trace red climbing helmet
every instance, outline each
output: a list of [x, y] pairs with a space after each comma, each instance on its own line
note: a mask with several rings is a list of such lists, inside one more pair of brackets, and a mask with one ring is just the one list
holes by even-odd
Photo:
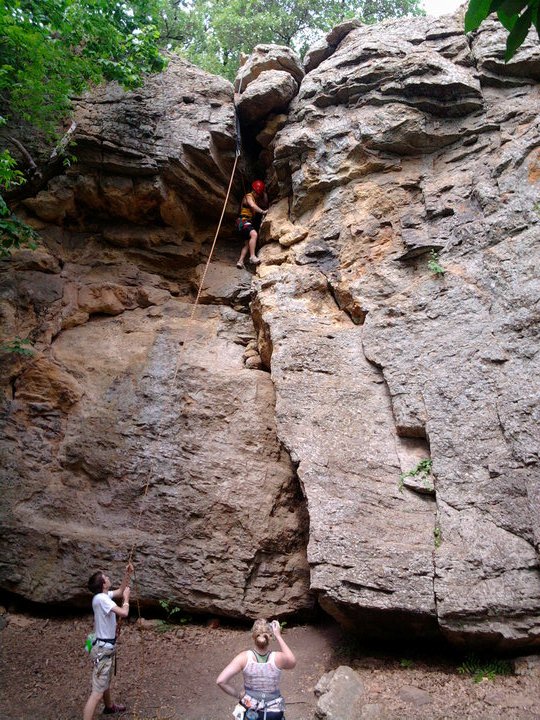
[[252, 190], [259, 195], [263, 194], [265, 190], [265, 184], [263, 181], [259, 180], [255, 180], [252, 184]]

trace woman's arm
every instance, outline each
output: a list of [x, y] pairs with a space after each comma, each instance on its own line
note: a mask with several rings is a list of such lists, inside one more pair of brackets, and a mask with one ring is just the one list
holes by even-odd
[[229, 682], [235, 675], [242, 671], [246, 664], [247, 659], [246, 654], [247, 650], [236, 656], [224, 669], [217, 678], [216, 683], [224, 692], [237, 699], [243, 697], [240, 694]]
[[255, 203], [255, 202], [251, 193], [248, 193], [245, 198], [247, 203], [251, 209], [255, 211], [256, 212], [263, 214], [267, 211], [260, 207]]
[[280, 647], [280, 651], [275, 653], [275, 661], [278, 668], [283, 669], [293, 669], [296, 665], [296, 658], [281, 636], [281, 629], [278, 621], [273, 621], [271, 624], [274, 635]]

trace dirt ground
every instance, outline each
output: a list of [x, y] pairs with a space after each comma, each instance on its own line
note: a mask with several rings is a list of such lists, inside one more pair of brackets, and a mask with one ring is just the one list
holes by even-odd
[[[323, 673], [340, 665], [350, 665], [360, 674], [370, 718], [388, 720], [540, 720], [540, 659], [534, 656], [514, 663], [517, 673], [477, 681], [457, 669], [463, 661], [446, 653], [390, 651], [363, 647], [344, 634], [333, 624], [316, 626], [303, 625], [287, 627], [283, 635], [297, 656], [297, 668], [283, 675], [282, 690], [287, 702], [287, 720], [313, 720], [317, 701], [312, 690]], [[114, 699], [127, 705], [129, 710], [121, 716], [127, 720], [231, 720], [234, 702], [216, 687], [215, 679], [219, 672], [236, 653], [249, 646], [249, 629], [221, 626], [217, 628], [193, 624], [163, 628], [156, 620], [124, 623], [119, 642], [117, 675], [114, 684]], [[11, 613], [3, 617], [8, 621], [0, 632], [0, 720], [80, 720], [88, 692], [91, 667], [83, 645], [91, 626], [91, 617], [64, 619], [46, 619]]]

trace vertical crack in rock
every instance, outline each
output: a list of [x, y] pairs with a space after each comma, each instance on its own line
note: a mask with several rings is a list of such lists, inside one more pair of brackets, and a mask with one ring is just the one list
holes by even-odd
[[284, 265], [264, 268], [257, 282], [257, 316], [267, 324], [272, 338], [271, 376], [276, 389], [276, 417], [279, 438], [298, 464], [298, 475], [307, 498], [310, 522], [308, 557], [311, 568], [311, 584], [325, 610], [345, 624], [361, 631], [406, 634], [411, 631], [429, 637], [437, 632], [433, 592], [433, 501], [411, 492], [399, 492], [400, 466], [396, 451], [396, 432], [386, 388], [378, 371], [366, 360], [362, 347], [362, 332], [337, 306], [324, 275], [313, 267]]
[[[299, 557], [305, 558], [309, 534], [309, 517], [297, 474], [293, 473], [292, 477], [284, 483], [275, 499], [270, 515], [271, 519], [280, 529], [279, 536], [265, 539], [262, 548], [255, 553], [249, 574], [246, 578], [244, 593], [244, 601], [249, 607], [257, 597], [263, 603], [262, 614], [267, 615], [276, 614], [276, 608], [279, 608], [284, 591], [284, 586], [295, 588], [300, 596], [305, 594], [305, 588], [309, 586], [310, 571], [307, 562], [299, 563]], [[305, 615], [312, 608], [306, 603], [306, 608], [301, 614]], [[257, 523], [258, 519], [256, 513], [252, 518], [252, 523]], [[274, 572], [276, 565], [282, 569], [279, 573]], [[282, 447], [281, 453], [289, 456]], [[313, 605], [316, 598], [312, 597]]]

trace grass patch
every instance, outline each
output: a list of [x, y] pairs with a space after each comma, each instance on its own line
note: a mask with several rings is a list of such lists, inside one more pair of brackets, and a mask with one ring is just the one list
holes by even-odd
[[494, 680], [496, 676], [501, 676], [513, 674], [512, 664], [507, 660], [497, 659], [483, 658], [473, 654], [467, 657], [457, 669], [460, 674], [472, 676], [473, 682], [478, 683], [485, 679], [490, 680]]

